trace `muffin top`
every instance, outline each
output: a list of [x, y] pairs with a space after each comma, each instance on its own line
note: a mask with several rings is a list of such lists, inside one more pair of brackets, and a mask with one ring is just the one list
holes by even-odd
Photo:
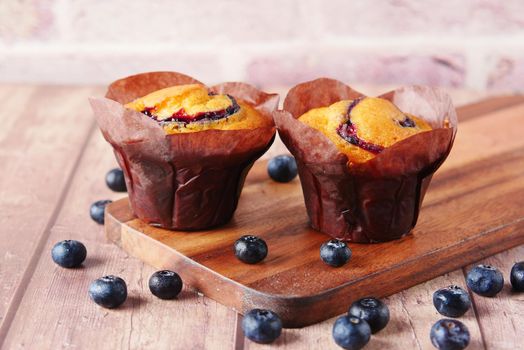
[[297, 118], [302, 122], [320, 131], [330, 139], [342, 153], [346, 154], [351, 163], [360, 163], [370, 160], [386, 148], [402, 140], [421, 132], [431, 130], [431, 126], [424, 120], [415, 116], [404, 113], [388, 100], [380, 98], [365, 97], [360, 99], [339, 101], [327, 107], [316, 108], [309, 111]]
[[137, 99], [124, 106], [145, 114], [160, 124], [167, 134], [186, 133], [213, 129], [224, 130], [254, 129], [271, 125], [271, 121], [264, 117], [256, 110], [244, 101], [236, 100], [233, 96], [210, 93], [204, 85], [196, 84], [169, 87], [156, 91]]

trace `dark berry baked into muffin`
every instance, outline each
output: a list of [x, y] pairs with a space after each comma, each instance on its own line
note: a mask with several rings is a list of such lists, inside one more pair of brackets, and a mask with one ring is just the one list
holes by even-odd
[[170, 87], [155, 91], [132, 102], [125, 105], [127, 107], [143, 113], [161, 124], [166, 133], [170, 134], [194, 132], [213, 129], [224, 130], [230, 130], [251, 129], [272, 126], [271, 120], [262, 117], [258, 111], [248, 104], [228, 94], [217, 94], [209, 91], [205, 86], [198, 84], [189, 84]]
[[124, 173], [132, 211], [140, 219], [149, 224], [175, 230], [202, 230], [227, 223], [235, 211], [245, 178], [254, 161], [268, 149], [274, 139], [275, 126], [271, 115], [278, 105], [278, 95], [265, 93], [249, 85], [241, 83], [226, 83], [208, 87], [193, 78], [174, 72], [156, 72], [141, 74], [118, 80], [110, 85], [105, 98], [90, 99], [99, 126], [106, 140], [112, 145], [118, 162]]
[[366, 243], [387, 241], [397, 239], [409, 233], [416, 224], [421, 204], [433, 174], [446, 158], [452, 146], [456, 130], [456, 114], [449, 96], [437, 89], [419, 86], [402, 88], [377, 97], [368, 97], [335, 80], [323, 78], [297, 85], [290, 90], [284, 102], [284, 110], [272, 113], [280, 136], [296, 160], [307, 210], [311, 226], [340, 240]]

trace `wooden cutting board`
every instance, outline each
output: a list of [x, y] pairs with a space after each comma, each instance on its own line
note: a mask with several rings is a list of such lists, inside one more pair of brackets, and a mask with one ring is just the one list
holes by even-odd
[[[267, 177], [265, 161], [257, 162], [248, 176], [234, 219], [227, 225], [214, 230], [197, 232], [176, 232], [150, 227], [132, 216], [127, 198], [110, 204], [106, 212], [106, 232], [109, 239], [121, 245], [124, 250], [158, 269], [172, 269], [181, 275], [184, 282], [211, 298], [242, 313], [253, 308], [271, 309], [280, 315], [286, 327], [303, 327], [345, 312], [352, 301], [365, 296], [384, 297], [524, 242], [524, 99], [520, 97], [506, 97], [488, 100], [459, 108], [459, 127], [455, 145], [448, 159], [434, 177], [425, 199], [418, 223], [412, 234], [398, 241], [376, 244], [350, 244], [353, 254], [351, 261], [341, 268], [330, 268], [319, 259], [319, 247], [330, 237], [309, 228], [299, 180], [286, 184], [275, 183]], [[238, 262], [233, 253], [233, 242], [246, 233], [262, 237], [268, 244], [269, 254], [261, 264], [249, 265]]]

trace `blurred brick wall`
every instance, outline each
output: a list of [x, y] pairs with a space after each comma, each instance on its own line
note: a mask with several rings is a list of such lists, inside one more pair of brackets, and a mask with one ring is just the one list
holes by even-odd
[[415, 83], [498, 91], [524, 91], [524, 0], [479, 0], [475, 1], [427, 0], [368, 1], [364, 0], [264, 0], [260, 1], [218, 0], [183, 1], [150, 0], [0, 0], [0, 82], [105, 83], [125, 75], [154, 70], [178, 70], [210, 83], [228, 80], [242, 80], [264, 86], [282, 86], [321, 76], [335, 77], [350, 83], [389, 85]]

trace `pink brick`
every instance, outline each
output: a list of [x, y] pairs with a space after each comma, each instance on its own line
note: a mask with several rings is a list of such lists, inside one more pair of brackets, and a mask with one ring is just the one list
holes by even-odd
[[0, 0], [0, 43], [12, 43], [16, 41], [47, 40], [54, 36], [58, 35], [55, 25], [55, 16], [53, 12], [54, 0], [27, 0], [23, 1], [7, 0]]
[[96, 53], [46, 53], [20, 54], [8, 52], [0, 57], [0, 76], [2, 81], [37, 83], [80, 84], [106, 84], [114, 80], [130, 75], [148, 71], [169, 70], [178, 71], [191, 75], [205, 83], [213, 83], [228, 80], [215, 56], [211, 53], [193, 54], [179, 53], [181, 54], [137, 53], [125, 55], [100, 52]]
[[303, 81], [325, 76], [335, 78], [351, 84], [382, 84], [386, 85], [395, 84], [420, 84], [453, 87], [459, 87], [464, 84], [465, 76], [464, 59], [459, 55], [414, 55], [388, 56], [373, 54], [346, 52], [332, 52], [312, 51], [311, 53], [294, 55], [293, 54], [263, 58], [252, 61], [247, 68], [247, 81], [264, 86], [287, 85], [293, 85]]
[[492, 67], [488, 77], [488, 88], [492, 90], [503, 91], [524, 91], [524, 56], [518, 57], [502, 57], [492, 58], [491, 61], [495, 63]]
[[[101, 42], [132, 43], [138, 46], [153, 43], [160, 43], [172, 48], [174, 44], [178, 45], [193, 44], [207, 46], [210, 52], [224, 51], [237, 42], [264, 42], [281, 39], [294, 39], [300, 32], [305, 19], [297, 15], [299, 1], [290, 2], [271, 0], [259, 1], [255, 4], [241, 1], [217, 1], [213, 0], [193, 1], [147, 0], [78, 0], [71, 3], [69, 12], [72, 34], [76, 42]], [[182, 51], [184, 46], [176, 47]]]
[[524, 0], [485, 0], [467, 1], [433, 0], [421, 1], [417, 0], [363, 1], [329, 0], [331, 1], [315, 0], [309, 5], [311, 12], [319, 17], [320, 31], [324, 30], [335, 35], [376, 35], [383, 36], [414, 34], [444, 34], [448, 33], [460, 35], [485, 34], [507, 34], [519, 32], [524, 32]]

